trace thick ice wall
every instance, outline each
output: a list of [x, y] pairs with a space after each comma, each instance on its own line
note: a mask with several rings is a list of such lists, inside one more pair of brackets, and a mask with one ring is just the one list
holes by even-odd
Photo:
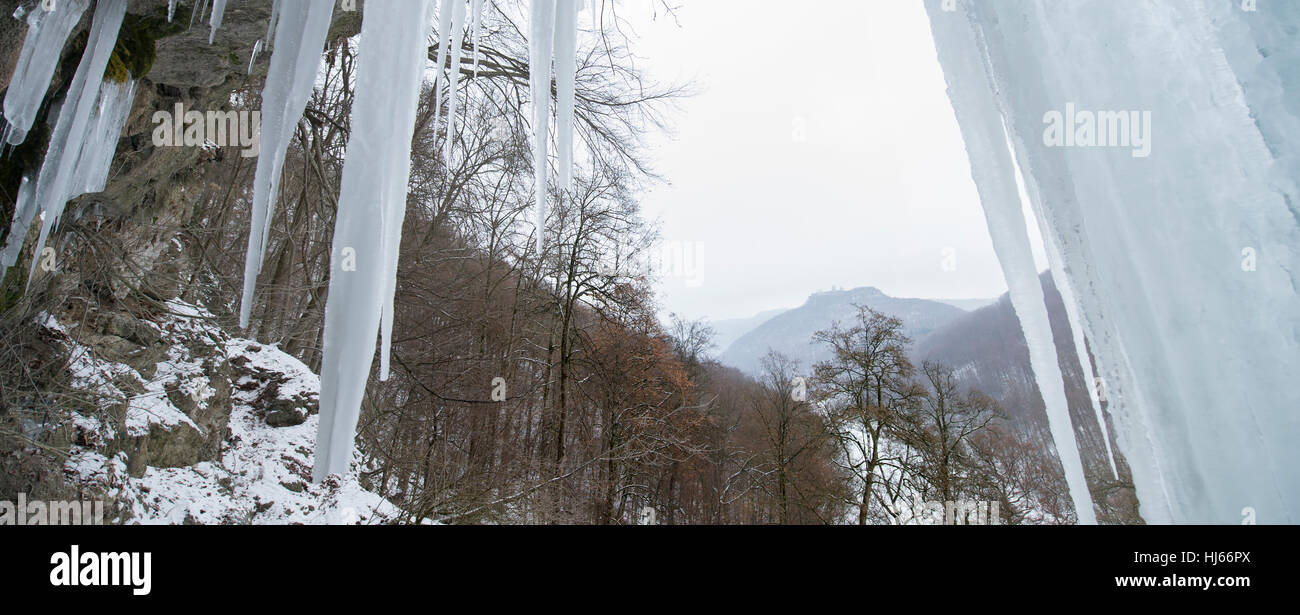
[[[1269, 131], [1281, 136], [1290, 122], [1285, 104], [1267, 105], [1266, 80], [1241, 75], [1244, 28], [1230, 28], [1220, 3], [1178, 2], [1071, 3], [1034, 1], [1019, 3], [957, 3], [983, 37], [988, 72], [995, 81], [1009, 129], [1047, 239], [1057, 245], [1105, 384], [1120, 446], [1130, 463], [1145, 519], [1154, 522], [1240, 522], [1244, 508], [1254, 509], [1261, 522], [1295, 522], [1300, 481], [1296, 481], [1299, 392], [1287, 382], [1300, 368], [1300, 302], [1296, 296], [1300, 233], [1286, 186], [1287, 150], [1270, 146]], [[1070, 109], [1094, 112], [1135, 111], [1149, 129], [1145, 145], [1124, 147], [1062, 147], [1045, 137], [1045, 112]], [[1288, 6], [1263, 33], [1295, 30], [1295, 16]], [[1280, 69], [1275, 84], [1285, 92], [1288, 82]]]

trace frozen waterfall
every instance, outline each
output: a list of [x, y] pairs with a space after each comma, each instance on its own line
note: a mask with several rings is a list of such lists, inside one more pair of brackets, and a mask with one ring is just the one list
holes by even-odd
[[[1120, 450], [1130, 465], [1144, 520], [1155, 523], [1238, 523], [1247, 515], [1264, 523], [1295, 523], [1300, 506], [1299, 391], [1293, 384], [1300, 367], [1300, 201], [1297, 146], [1283, 137], [1300, 131], [1300, 71], [1296, 67], [1300, 11], [1291, 3], [1240, 3], [1203, 0], [1100, 2], [926, 0], [937, 48], [950, 85], [955, 107], [992, 97], [1025, 178], [1026, 189], [1050, 252], [1059, 259], [1052, 272], [1067, 283], [1081, 329], [1096, 362]], [[998, 163], [974, 159], [988, 154], [969, 135], [990, 132], [985, 113], [960, 116], [973, 167]], [[1062, 460], [1078, 455], [1058, 438]], [[1000, 255], [1008, 247], [991, 228]]]

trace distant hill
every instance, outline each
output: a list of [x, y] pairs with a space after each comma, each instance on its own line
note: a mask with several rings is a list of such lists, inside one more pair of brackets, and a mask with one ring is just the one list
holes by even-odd
[[973, 311], [992, 304], [998, 301], [998, 298], [976, 299], [948, 299], [938, 298], [932, 300], [954, 306], [966, 311]]
[[718, 320], [707, 323], [714, 329], [715, 335], [713, 341], [715, 345], [713, 354], [719, 354], [724, 351], [739, 338], [762, 324], [773, 317], [786, 311], [784, 308], [763, 311], [755, 316], [746, 318]]
[[759, 375], [761, 358], [772, 348], [798, 361], [802, 370], [809, 370], [814, 363], [830, 358], [829, 348], [813, 342], [813, 335], [837, 322], [844, 326], [850, 326], [857, 313], [855, 305], [864, 305], [880, 312], [900, 318], [907, 333], [914, 341], [965, 314], [963, 310], [939, 301], [890, 297], [873, 286], [849, 290], [837, 290], [813, 294], [802, 306], [775, 315], [731, 343], [719, 356], [720, 362], [737, 368], [755, 377]]
[[[918, 365], [924, 360], [938, 361], [953, 366], [963, 384], [980, 390], [1003, 403], [1015, 420], [1029, 431], [1048, 437], [1046, 413], [1029, 360], [1028, 350], [1019, 321], [1011, 305], [1009, 296], [1004, 294], [993, 304], [966, 314], [938, 328], [914, 344], [912, 356]], [[1104, 448], [1080, 367], [1062, 300], [1049, 274], [1042, 274], [1041, 279], [1058, 354], [1063, 361], [1067, 398], [1074, 419], [1088, 428], [1075, 431], [1085, 449], [1102, 451], [1088, 466], [1105, 463]]]

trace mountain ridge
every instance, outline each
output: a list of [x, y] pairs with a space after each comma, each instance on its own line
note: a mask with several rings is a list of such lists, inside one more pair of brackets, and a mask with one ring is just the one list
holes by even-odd
[[727, 346], [719, 355], [718, 360], [753, 376], [758, 376], [760, 359], [772, 348], [798, 361], [802, 369], [810, 369], [814, 363], [830, 358], [829, 351], [812, 342], [813, 334], [838, 323], [847, 327], [856, 316], [856, 305], [863, 305], [904, 320], [905, 333], [915, 341], [929, 332], [967, 312], [949, 304], [934, 300], [891, 297], [875, 286], [866, 286], [848, 290], [833, 290], [814, 293], [802, 305], [771, 317]]

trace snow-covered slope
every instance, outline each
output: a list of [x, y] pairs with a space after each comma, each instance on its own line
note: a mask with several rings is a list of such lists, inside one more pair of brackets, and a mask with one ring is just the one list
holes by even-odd
[[[46, 317], [46, 330], [67, 349], [72, 388], [84, 394], [85, 403], [74, 404], [62, 424], [48, 428], [69, 430], [71, 455], [64, 465], [65, 475], [85, 499], [107, 499], [110, 523], [151, 524], [381, 524], [398, 516], [398, 510], [381, 496], [363, 489], [358, 480], [360, 453], [355, 454], [349, 474], [313, 484], [311, 473], [318, 419], [319, 379], [302, 362], [274, 347], [224, 335], [202, 308], [172, 300], [163, 314], [141, 322], [148, 331], [126, 335], [131, 340], [147, 342], [135, 350], [125, 338], [79, 335], [79, 325]], [[158, 361], [144, 358], [155, 346], [160, 354]], [[127, 358], [114, 355], [117, 350], [129, 350]]]

